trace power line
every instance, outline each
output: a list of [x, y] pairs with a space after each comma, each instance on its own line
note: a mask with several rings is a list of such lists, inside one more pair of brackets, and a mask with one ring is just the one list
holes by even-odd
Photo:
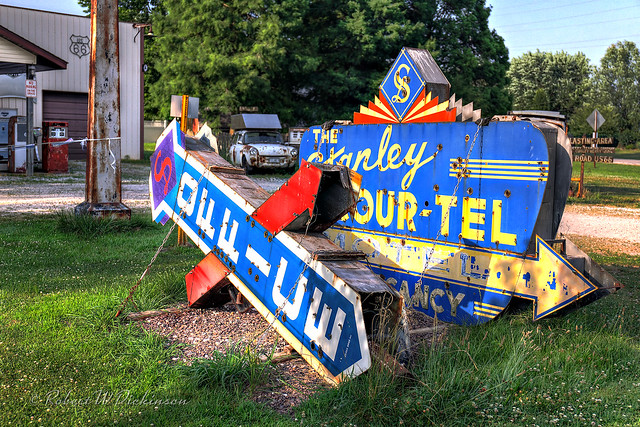
[[[568, 46], [564, 47], [563, 51], [566, 50], [576, 50], [583, 53], [588, 57], [590, 57], [582, 49], [589, 48], [593, 48], [610, 47], [611, 43], [606, 44], [596, 44], [584, 45]], [[510, 49], [510, 57], [516, 56], [511, 51], [520, 51], [523, 53], [530, 52], [533, 50], [530, 48], [522, 48], [518, 49], [512, 48], [514, 49]], [[540, 52], [545, 52], [544, 50]]]
[[632, 8], [638, 8], [638, 5], [633, 5], [620, 8], [610, 9], [603, 11], [599, 11], [582, 14], [577, 15], [565, 16], [554, 18], [549, 18], [539, 21], [535, 21], [524, 23], [513, 24], [505, 25], [501, 25], [500, 28], [519, 27], [527, 26], [535, 24], [552, 22], [562, 20], [567, 20], [580, 17], [607, 13], [610, 12], [629, 9]]
[[[535, 45], [523, 46], [513, 46], [513, 48], [537, 48], [543, 46], [571, 45], [578, 45], [582, 46], [585, 43], [601, 41], [605, 41], [614, 39], [617, 41], [624, 40], [633, 37], [640, 37], [640, 32], [639, 34], [635, 34], [623, 36], [611, 36], [606, 38], [586, 40], [575, 41], [565, 42], [559, 42], [539, 44]], [[612, 44], [616, 42], [611, 42]]]
[[[591, 22], [577, 23], [552, 27], [545, 27], [544, 30], [547, 31], [547, 30], [565, 28], [581, 26], [590, 25], [597, 25], [615, 22], [621, 22], [633, 20], [640, 20], [640, 17], [632, 17], [630, 18], [619, 19], [615, 19], [604, 21], [595, 21]], [[530, 32], [532, 31], [529, 29], [519, 30], [512, 30], [510, 31], [508, 30], [503, 33], [510, 34], [524, 32]]]

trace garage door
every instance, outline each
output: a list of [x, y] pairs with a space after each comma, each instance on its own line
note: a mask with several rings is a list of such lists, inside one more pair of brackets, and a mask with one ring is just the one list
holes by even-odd
[[[43, 91], [43, 121], [63, 121], [69, 123], [69, 136], [74, 139], [82, 139], [87, 137], [88, 96], [89, 95], [85, 93], [59, 92], [47, 91]], [[79, 143], [74, 143], [69, 145], [69, 155], [71, 160], [85, 160], [86, 154]]]

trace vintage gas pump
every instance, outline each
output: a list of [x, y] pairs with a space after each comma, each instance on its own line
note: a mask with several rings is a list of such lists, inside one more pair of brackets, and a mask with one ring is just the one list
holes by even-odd
[[44, 172], [68, 172], [68, 144], [56, 146], [54, 142], [65, 142], [68, 138], [68, 122], [59, 122], [43, 121], [43, 138], [42, 142], [43, 156], [42, 163]]
[[14, 116], [9, 119], [8, 134], [9, 173], [25, 173], [27, 169], [27, 126], [26, 117], [22, 116]]

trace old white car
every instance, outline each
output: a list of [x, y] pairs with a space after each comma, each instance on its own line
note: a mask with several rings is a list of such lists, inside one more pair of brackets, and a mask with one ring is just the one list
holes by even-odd
[[294, 170], [298, 162], [298, 148], [285, 144], [280, 131], [280, 123], [277, 115], [257, 114], [241, 114], [232, 116], [231, 127], [234, 131], [229, 152], [230, 159], [233, 164], [243, 167], [248, 174], [253, 172], [257, 169], [271, 169], [282, 168], [290, 170]]

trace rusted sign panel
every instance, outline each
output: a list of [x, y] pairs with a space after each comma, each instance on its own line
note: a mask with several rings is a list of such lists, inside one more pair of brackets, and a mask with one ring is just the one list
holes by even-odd
[[[465, 123], [455, 123], [459, 107], [428, 93], [429, 79], [404, 48], [381, 84], [380, 97], [354, 114], [354, 125], [337, 125], [328, 130], [320, 126], [311, 127], [301, 142], [301, 158], [314, 163], [346, 165], [362, 176], [362, 187], [356, 212], [334, 226], [328, 232], [332, 240], [347, 250], [361, 250], [368, 255], [367, 263], [400, 292], [411, 307], [443, 321], [464, 324], [477, 324], [487, 322], [502, 313], [513, 297], [534, 301], [534, 319], [542, 318], [599, 289], [616, 287], [593, 279], [589, 271], [576, 268], [580, 261], [567, 259], [543, 239], [554, 239], [563, 208], [569, 182], [570, 168], [555, 168], [558, 164], [567, 165], [569, 154], [561, 143], [564, 133], [560, 127], [518, 120]], [[557, 194], [565, 199], [556, 203]]]
[[225, 265], [213, 254], [209, 253], [206, 257], [185, 276], [187, 295], [189, 306], [195, 308], [206, 307], [223, 304], [229, 300], [228, 289], [230, 283], [226, 278], [230, 272], [229, 268]]
[[[306, 231], [317, 223], [317, 231], [331, 224], [354, 205], [358, 188], [345, 167], [304, 165], [290, 182], [322, 182], [326, 184], [321, 191], [319, 184], [308, 188], [298, 185], [284, 185], [272, 197], [275, 203], [252, 181], [244, 175], [219, 170], [221, 159], [213, 152], [206, 153], [185, 149], [184, 138], [175, 120], [160, 137], [151, 160], [150, 186], [153, 216], [156, 221], [164, 223], [171, 217], [208, 257], [216, 256], [217, 261], [202, 266], [208, 277], [217, 263], [225, 267], [222, 273], [299, 353], [328, 381], [335, 383], [366, 371], [371, 363], [367, 337], [383, 326], [364, 313], [379, 313], [386, 308], [390, 311], [389, 326], [394, 327], [401, 323], [401, 296], [364, 265], [354, 260], [353, 254], [334, 245], [324, 236]], [[301, 197], [298, 215], [281, 215], [274, 210], [280, 200]], [[203, 162], [209, 156], [213, 162]], [[329, 191], [329, 198], [321, 193]]]

